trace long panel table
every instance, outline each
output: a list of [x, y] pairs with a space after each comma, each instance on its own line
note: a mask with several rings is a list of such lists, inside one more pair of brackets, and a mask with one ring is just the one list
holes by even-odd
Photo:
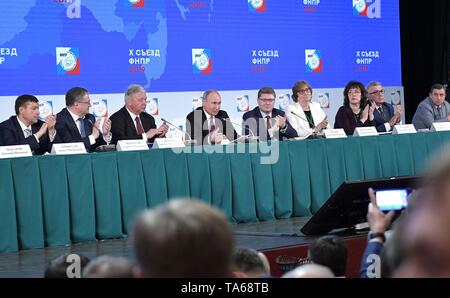
[[[177, 197], [195, 197], [222, 210], [231, 223], [263, 221], [300, 216], [306, 216], [317, 211], [343, 181], [418, 174], [424, 167], [429, 158], [450, 138], [450, 132], [431, 132], [406, 135], [384, 135], [376, 137], [352, 137], [345, 139], [323, 139], [206, 147], [201, 153], [181, 153], [168, 149], [127, 152], [114, 152], [59, 156], [39, 156], [0, 160], [0, 252], [13, 251], [99, 239], [123, 237], [131, 232], [134, 217], [145, 208], [150, 208]], [[276, 163], [270, 164], [261, 164], [261, 160], [268, 157], [268, 147]], [[200, 147], [187, 148], [199, 151]], [[215, 150], [228, 152], [210, 152]]]

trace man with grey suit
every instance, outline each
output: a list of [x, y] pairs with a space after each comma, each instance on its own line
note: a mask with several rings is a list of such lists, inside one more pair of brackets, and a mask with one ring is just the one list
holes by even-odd
[[450, 104], [445, 100], [446, 96], [446, 91], [443, 85], [439, 84], [434, 84], [431, 88], [430, 92], [428, 97], [423, 100], [418, 106], [416, 111], [413, 117], [412, 123], [416, 129], [430, 129], [434, 122], [445, 122], [450, 121]]

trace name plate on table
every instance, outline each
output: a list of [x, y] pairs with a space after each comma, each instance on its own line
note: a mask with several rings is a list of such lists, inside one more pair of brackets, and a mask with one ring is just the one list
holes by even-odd
[[325, 136], [325, 138], [329, 139], [338, 138], [346, 138], [347, 136], [345, 132], [342, 128], [338, 129], [327, 129], [323, 130], [323, 132]]
[[154, 141], [154, 143], [152, 149], [157, 149], [157, 148], [161, 149], [166, 148], [176, 148], [185, 147], [185, 145], [182, 139], [183, 138], [156, 138]]
[[369, 126], [371, 127], [359, 127], [355, 128], [355, 130], [353, 136], [361, 136], [359, 137], [368, 136], [378, 136], [378, 133], [375, 127], [373, 126]]
[[53, 144], [51, 152], [51, 154], [62, 155], [78, 154], [82, 154], [87, 153], [83, 142], [77, 142], [75, 143], [65, 143]]
[[27, 144], [28, 145], [24, 145], [4, 146], [0, 146], [0, 158], [10, 158], [23, 157], [27, 157], [32, 156], [32, 153], [29, 145]]
[[143, 150], [147, 150], [149, 149], [147, 144], [145, 140], [141, 139], [136, 139], [138, 140], [122, 140], [118, 141], [116, 148], [117, 151], [128, 151]]
[[395, 134], [403, 134], [416, 133], [416, 130], [413, 124], [406, 124], [402, 125], [395, 125], [392, 133]]
[[450, 131], [450, 122], [436, 122], [432, 124], [430, 131], [434, 131], [438, 132], [443, 131]]

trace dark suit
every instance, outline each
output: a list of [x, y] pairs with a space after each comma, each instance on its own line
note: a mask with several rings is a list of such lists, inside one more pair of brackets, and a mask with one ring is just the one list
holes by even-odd
[[[266, 119], [264, 119], [260, 110], [259, 107], [255, 107], [252, 111], [246, 112], [243, 116], [245, 134], [253, 132], [255, 135], [259, 136], [261, 140], [270, 140], [270, 136], [267, 129], [266, 124]], [[273, 136], [280, 140], [298, 137], [296, 130], [291, 126], [287, 120], [286, 121], [287, 129], [283, 132], [279, 131], [275, 133], [279, 136]], [[275, 117], [280, 116], [284, 117], [285, 113], [283, 111], [274, 108], [271, 113], [272, 118], [271, 121], [271, 126], [275, 125]]]
[[385, 102], [380, 106], [383, 110], [384, 116], [383, 118], [377, 107], [374, 111], [374, 118], [375, 126], [378, 132], [386, 132], [386, 130], [385, 123], [390, 121], [389, 120], [394, 116], [394, 111], [393, 107]]
[[[186, 131], [188, 132], [192, 139], [195, 139], [197, 145], [208, 144], [209, 127], [209, 123], [207, 123], [207, 117], [204, 111], [203, 112], [203, 107], [200, 107], [188, 114], [186, 118], [187, 121], [186, 126]], [[216, 127], [220, 130], [218, 131], [222, 133], [231, 141], [235, 140], [239, 137], [233, 126], [230, 122], [224, 120], [229, 118], [227, 112], [220, 110], [218, 114], [215, 116], [216, 120]]]
[[[374, 121], [369, 120], [369, 118], [363, 123], [359, 120], [356, 119], [354, 114], [350, 107], [341, 106], [337, 112], [335, 118], [334, 128], [336, 129], [339, 128], [343, 128], [346, 134], [349, 135], [353, 135], [354, 131], [356, 127], [361, 127], [374, 126]], [[361, 112], [360, 115], [362, 114]]]
[[95, 123], [96, 119], [92, 114], [86, 114], [83, 122], [85, 131], [86, 137], [82, 138], [77, 126], [77, 125], [66, 107], [57, 114], [56, 123], [56, 129], [57, 133], [55, 138], [54, 143], [65, 143], [82, 142], [88, 152], [94, 151], [98, 146], [107, 144], [100, 135], [96, 140], [96, 143], [92, 145], [91, 144], [88, 136], [92, 134], [93, 125], [89, 122]]
[[[39, 140], [37, 143], [36, 137], [32, 135], [26, 138], [25, 137], [22, 129], [17, 119], [17, 116], [11, 116], [9, 119], [1, 123], [0, 124], [0, 145], [6, 146], [15, 145], [24, 145], [28, 144], [35, 155], [36, 154], [41, 155], [51, 150], [51, 145], [48, 133], [45, 133]], [[32, 124], [31, 127], [32, 133], [34, 134], [39, 131], [44, 122], [39, 120], [36, 124]]]
[[[110, 117], [111, 122], [112, 144], [116, 144], [120, 140], [125, 140], [142, 139], [142, 135], [137, 133], [136, 127], [134, 123], [136, 121], [131, 118], [130, 114], [127, 109], [124, 107], [115, 113]], [[139, 116], [142, 125], [145, 133], [146, 132], [151, 129], [156, 129], [155, 119], [149, 114], [143, 111]], [[147, 139], [149, 143], [152, 143], [157, 136], [156, 136], [151, 139]]]

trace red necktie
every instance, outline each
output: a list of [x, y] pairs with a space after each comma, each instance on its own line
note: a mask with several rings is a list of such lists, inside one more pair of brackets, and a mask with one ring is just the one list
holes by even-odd
[[212, 117], [210, 119], [210, 130], [208, 131], [213, 132], [216, 128], [215, 123], [215, 119], [216, 118]]
[[268, 114], [266, 117], [266, 123], [267, 129], [270, 129], [271, 127], [271, 118]]
[[143, 128], [139, 117], [137, 115], [135, 119], [136, 123], [136, 126], [137, 134], [142, 135], [144, 133], [144, 129]]

